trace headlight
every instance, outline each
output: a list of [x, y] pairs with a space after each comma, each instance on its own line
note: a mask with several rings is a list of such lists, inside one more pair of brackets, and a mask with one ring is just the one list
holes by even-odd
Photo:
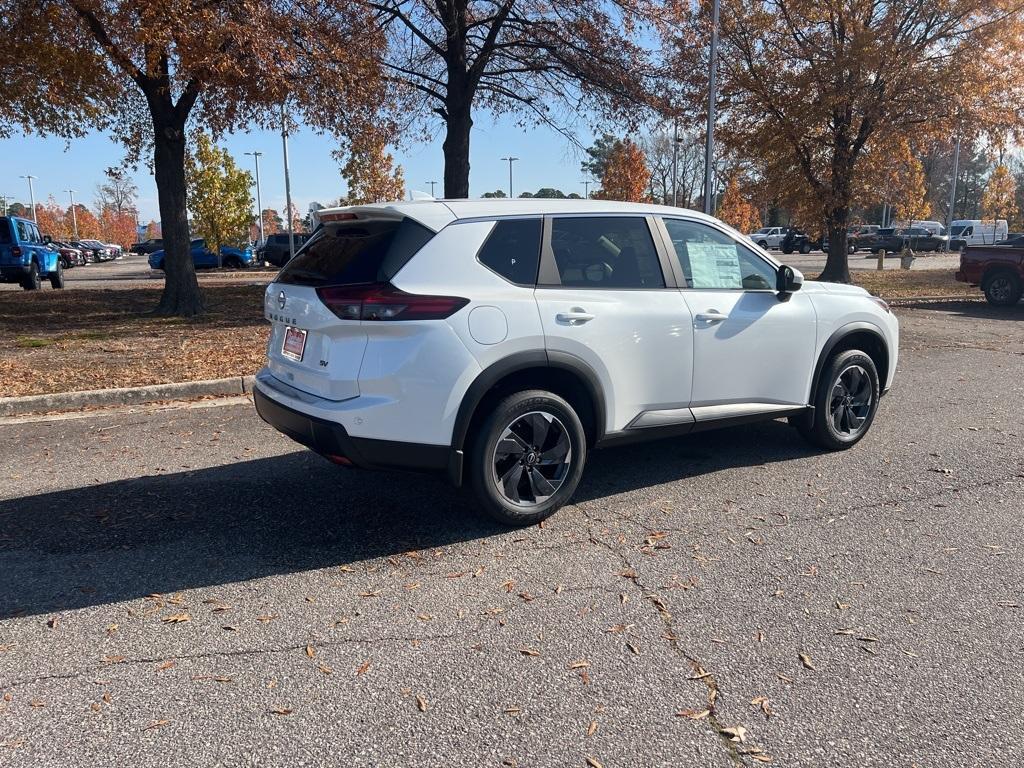
[[877, 305], [887, 313], [891, 313], [891, 310], [888, 304], [882, 299], [878, 297], [874, 296], [870, 296], [870, 299]]

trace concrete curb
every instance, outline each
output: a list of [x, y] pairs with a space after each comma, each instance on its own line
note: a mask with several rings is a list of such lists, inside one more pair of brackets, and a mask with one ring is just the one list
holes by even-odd
[[958, 301], [976, 301], [984, 299], [984, 294], [980, 293], [946, 296], [909, 297], [889, 299], [882, 297], [886, 302], [892, 306], [905, 306], [922, 303], [929, 303]]
[[221, 379], [152, 385], [148, 386], [58, 393], [17, 397], [0, 398], [0, 417], [16, 416], [36, 412], [71, 410], [95, 406], [140, 404], [168, 400], [179, 400], [204, 396], [228, 396], [245, 394], [251, 392], [255, 381], [255, 376], [238, 376]]

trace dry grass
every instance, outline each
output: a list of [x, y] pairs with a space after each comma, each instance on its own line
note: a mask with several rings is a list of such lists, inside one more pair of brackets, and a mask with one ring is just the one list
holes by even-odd
[[853, 281], [873, 294], [886, 299], [900, 299], [939, 296], [959, 296], [978, 293], [977, 289], [955, 280], [954, 269], [912, 270], [888, 269], [882, 272], [874, 271], [851, 271]]
[[262, 365], [269, 328], [262, 315], [263, 286], [206, 286], [204, 290], [209, 312], [197, 319], [161, 318], [148, 314], [160, 295], [151, 288], [124, 290], [82, 290], [0, 293], [0, 397], [220, 378], [252, 373]]

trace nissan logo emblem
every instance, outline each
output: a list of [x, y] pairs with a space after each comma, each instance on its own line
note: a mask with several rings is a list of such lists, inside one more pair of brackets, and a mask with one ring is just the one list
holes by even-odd
[[285, 293], [283, 290], [278, 293], [278, 303], [279, 309], [284, 309], [286, 305], [287, 298]]

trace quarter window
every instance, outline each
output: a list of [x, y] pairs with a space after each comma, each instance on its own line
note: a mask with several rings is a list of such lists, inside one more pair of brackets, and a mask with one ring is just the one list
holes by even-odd
[[665, 219], [664, 222], [688, 288], [728, 290], [774, 290], [776, 275], [775, 268], [741, 243], [724, 233], [702, 223], [677, 219]]
[[563, 217], [552, 219], [551, 245], [561, 284], [565, 287], [614, 289], [664, 288], [665, 284], [659, 260], [646, 219], [638, 217]]
[[542, 219], [498, 220], [478, 254], [478, 261], [514, 284], [533, 286], [536, 284], [542, 233]]

